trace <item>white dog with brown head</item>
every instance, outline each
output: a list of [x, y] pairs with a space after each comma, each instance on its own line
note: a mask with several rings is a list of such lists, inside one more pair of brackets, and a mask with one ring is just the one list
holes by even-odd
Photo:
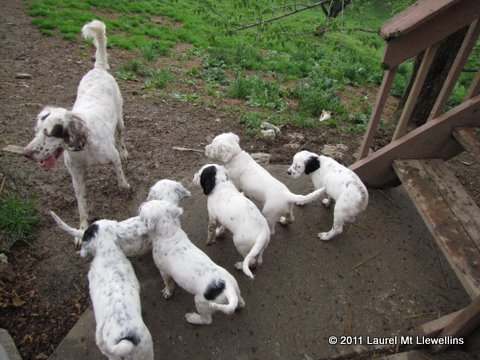
[[214, 164], [207, 164], [200, 169], [194, 176], [193, 182], [202, 187], [204, 194], [208, 196], [207, 206], [209, 215], [207, 244], [211, 244], [215, 242], [216, 238], [216, 229], [218, 225], [226, 227], [233, 235], [233, 241], [236, 248], [240, 254], [244, 257], [244, 261], [235, 264], [236, 269], [242, 270], [247, 276], [253, 279], [253, 275], [249, 268], [262, 264], [262, 256], [264, 251], [268, 245], [270, 238], [270, 230], [267, 221], [252, 201], [247, 198], [240, 192], [236, 188], [233, 183], [229, 181], [227, 172], [225, 167]]
[[287, 172], [292, 178], [298, 178], [304, 174], [309, 175], [315, 188], [322, 188], [329, 197], [323, 200], [323, 204], [328, 207], [331, 203], [332, 199], [335, 201], [333, 226], [330, 231], [319, 233], [318, 236], [321, 240], [329, 240], [333, 237], [343, 232], [343, 227], [345, 223], [354, 221], [356, 216], [365, 210], [368, 204], [368, 192], [365, 186], [356, 174], [330, 157], [319, 155], [309, 151], [303, 150], [294, 155], [293, 162]]
[[284, 225], [294, 222], [293, 209], [293, 205], [297, 204], [301, 205], [306, 204], [316, 199], [322, 195], [324, 189], [318, 189], [307, 195], [297, 195], [292, 193], [285, 185], [275, 178], [265, 169], [260, 165], [246, 152], [242, 150], [239, 144], [240, 139], [235, 133], [225, 133], [216, 136], [210, 144], [205, 146], [205, 153], [208, 158], [222, 162], [227, 170], [230, 178], [240, 192], [241, 191], [247, 196], [261, 203], [262, 209], [262, 213], [265, 217], [269, 225], [272, 235], [275, 231], [275, 225], [277, 221]]

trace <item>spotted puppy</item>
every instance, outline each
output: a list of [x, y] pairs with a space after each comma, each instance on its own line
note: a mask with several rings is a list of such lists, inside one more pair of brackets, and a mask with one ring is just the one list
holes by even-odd
[[222, 166], [214, 164], [209, 164], [202, 167], [194, 176], [193, 182], [202, 187], [204, 194], [208, 196], [207, 202], [209, 218], [207, 244], [213, 244], [216, 240], [216, 229], [219, 224], [226, 227], [233, 235], [233, 240], [236, 248], [240, 254], [244, 257], [244, 261], [235, 263], [236, 268], [243, 271], [247, 276], [253, 279], [253, 275], [249, 268], [262, 264], [262, 254], [268, 245], [270, 238], [270, 230], [267, 222], [254, 203], [237, 190], [233, 183], [229, 181], [226, 169]]
[[92, 254], [93, 258], [88, 275], [90, 296], [93, 306], [96, 323], [96, 341], [97, 345], [104, 355], [111, 359], [153, 360], [154, 358], [151, 334], [141, 318], [140, 287], [132, 266], [123, 253], [116, 242], [117, 230], [117, 223], [109, 220], [100, 220], [95, 222], [84, 231], [71, 228], [62, 221], [54, 212], [50, 213], [63, 230], [76, 237], [82, 237], [80, 253], [82, 257]]
[[365, 186], [356, 174], [330, 157], [315, 154], [315, 153], [304, 150], [294, 155], [293, 162], [287, 173], [293, 178], [298, 178], [303, 174], [309, 175], [315, 188], [324, 188], [328, 198], [323, 200], [323, 204], [328, 207], [331, 203], [332, 199], [335, 201], [333, 226], [330, 231], [319, 233], [318, 236], [321, 240], [329, 240], [336, 235], [342, 233], [344, 224], [348, 222], [353, 222], [356, 216], [366, 209], [368, 202], [368, 192]]
[[[144, 221], [141, 220], [140, 216], [136, 216], [117, 223], [117, 243], [127, 257], [138, 256], [144, 255], [152, 251], [152, 238], [149, 234], [149, 231]], [[191, 196], [191, 193], [179, 182], [167, 179], [162, 179], [150, 188], [147, 201], [156, 200], [164, 200], [177, 206], [181, 200]]]
[[261, 212], [267, 220], [272, 234], [275, 232], [275, 225], [277, 221], [284, 225], [294, 222], [293, 209], [293, 204], [306, 204], [321, 196], [323, 189], [319, 189], [307, 195], [297, 195], [292, 193], [285, 185], [275, 178], [265, 169], [260, 165], [246, 152], [242, 150], [239, 144], [240, 139], [235, 133], [225, 133], [216, 136], [210, 144], [205, 146], [205, 153], [208, 158], [222, 162], [226, 168], [230, 178], [239, 191], [244, 192], [246, 196], [260, 202], [263, 207]]
[[224, 269], [216, 264], [202, 251], [193, 244], [182, 229], [179, 218], [184, 213], [182, 209], [166, 201], [152, 200], [143, 204], [140, 210], [140, 217], [147, 225], [153, 237], [153, 257], [165, 284], [162, 295], [167, 299], [173, 295], [175, 283], [187, 291], [195, 295], [195, 302], [198, 313], [188, 313], [184, 316], [188, 322], [194, 324], [210, 324], [212, 320], [212, 314], [218, 310], [230, 315], [239, 307], [244, 307], [245, 303], [242, 297], [237, 283], [234, 277]]

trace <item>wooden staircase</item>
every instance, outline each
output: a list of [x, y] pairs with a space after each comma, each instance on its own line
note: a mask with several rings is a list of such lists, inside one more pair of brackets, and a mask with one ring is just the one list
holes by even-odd
[[[480, 163], [480, 67], [466, 94], [462, 103], [445, 113], [446, 104], [465, 64], [480, 35], [480, 0], [421, 0], [382, 25], [380, 33], [386, 42], [382, 63], [384, 76], [356, 162], [350, 166], [369, 187], [378, 188], [391, 186], [400, 180], [452, 268], [472, 300], [471, 304], [461, 310], [420, 326], [421, 333], [427, 336], [465, 336], [480, 325], [480, 209], [463, 188], [446, 161], [463, 151], [470, 151]], [[409, 132], [408, 126], [415, 105], [436, 53], [444, 39], [464, 27], [469, 28], [425, 124]], [[421, 53], [423, 57], [395, 131], [389, 144], [373, 152], [371, 148], [398, 66], [410, 58]], [[433, 351], [443, 351], [448, 345], [434, 345]]]
[[[422, 334], [426, 336], [454, 336], [461, 337], [466, 335], [480, 325], [480, 209], [471, 197], [467, 193], [445, 161], [441, 159], [401, 159], [393, 161], [393, 168], [408, 194], [461, 283], [472, 300], [472, 304], [466, 308], [424, 325], [420, 329]], [[480, 128], [470, 127], [454, 128], [452, 134], [466, 150], [472, 153], [475, 158], [480, 162]], [[433, 347], [433, 351], [441, 351], [446, 347], [440, 345]]]

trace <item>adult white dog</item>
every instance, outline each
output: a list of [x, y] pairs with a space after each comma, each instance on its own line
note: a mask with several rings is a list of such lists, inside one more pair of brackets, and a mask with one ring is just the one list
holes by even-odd
[[226, 168], [230, 178], [237, 188], [247, 196], [261, 203], [262, 209], [262, 213], [265, 217], [269, 225], [272, 235], [275, 231], [275, 225], [277, 221], [284, 225], [294, 222], [293, 205], [297, 204], [301, 205], [309, 203], [322, 195], [324, 189], [318, 189], [307, 195], [297, 195], [292, 193], [285, 185], [275, 178], [266, 170], [261, 166], [246, 152], [242, 150], [239, 144], [240, 139], [235, 133], [224, 133], [215, 137], [211, 143], [205, 147], [205, 153], [208, 158], [222, 162]]
[[193, 182], [202, 187], [204, 194], [208, 196], [207, 206], [209, 219], [208, 226], [208, 236], [206, 244], [211, 244], [215, 242], [217, 234], [216, 229], [219, 224], [226, 227], [233, 235], [233, 241], [236, 248], [240, 254], [244, 257], [244, 261], [235, 263], [236, 268], [243, 271], [247, 276], [253, 279], [253, 275], [250, 268], [262, 264], [262, 256], [270, 240], [270, 230], [267, 222], [254, 203], [237, 190], [233, 183], [229, 181], [226, 169], [222, 166], [214, 164], [207, 164], [200, 169], [194, 176]]
[[[105, 26], [103, 22], [94, 20], [83, 27], [82, 32], [85, 38], [92, 37], [96, 48], [96, 58], [94, 69], [90, 70], [82, 79], [77, 90], [77, 97], [72, 110], [56, 107], [46, 107], [38, 114], [34, 139], [26, 146], [23, 153], [26, 157], [39, 162], [43, 168], [48, 169], [55, 167], [57, 160], [63, 152], [65, 164], [71, 175], [78, 206], [80, 221], [80, 229], [87, 229], [89, 216], [86, 200], [85, 170], [89, 165], [113, 163], [119, 188], [123, 190], [129, 190], [130, 186], [125, 178], [122, 168], [120, 158], [126, 159], [128, 155], [124, 141], [124, 127], [122, 111], [123, 100], [117, 83], [107, 70], [109, 68], [107, 60]], [[120, 143], [120, 154], [115, 148], [115, 131], [118, 132]]]
[[86, 231], [74, 229], [65, 224], [55, 213], [51, 212], [52, 216], [62, 229], [76, 237], [82, 237], [80, 253], [82, 257], [92, 254], [93, 258], [88, 275], [90, 295], [94, 311], [96, 323], [96, 341], [97, 345], [104, 355], [111, 359], [154, 360], [153, 345], [151, 335], [144, 323], [141, 314], [140, 287], [132, 266], [119, 247], [116, 240], [117, 234], [117, 222], [108, 220], [99, 220], [88, 227]]
[[242, 297], [236, 280], [229, 272], [217, 265], [202, 251], [193, 244], [182, 229], [179, 218], [184, 213], [182, 209], [166, 201], [152, 200], [143, 204], [140, 210], [140, 217], [145, 222], [152, 233], [153, 239], [153, 258], [160, 272], [166, 287], [161, 291], [166, 299], [170, 298], [173, 294], [175, 283], [187, 291], [195, 295], [195, 302], [198, 313], [188, 313], [184, 316], [188, 322], [194, 324], [210, 324], [212, 320], [212, 314], [218, 310], [230, 315], [239, 307], [244, 307], [245, 303]]
[[348, 222], [353, 222], [356, 216], [365, 210], [368, 204], [368, 192], [365, 186], [356, 174], [330, 157], [315, 154], [315, 153], [304, 150], [294, 155], [293, 162], [287, 172], [292, 178], [298, 178], [303, 174], [309, 175], [316, 189], [320, 188], [324, 189], [329, 198], [323, 200], [323, 204], [328, 207], [331, 203], [332, 199], [335, 201], [333, 226], [330, 231], [319, 233], [318, 236], [321, 240], [329, 240], [336, 235], [342, 233], [344, 224]]

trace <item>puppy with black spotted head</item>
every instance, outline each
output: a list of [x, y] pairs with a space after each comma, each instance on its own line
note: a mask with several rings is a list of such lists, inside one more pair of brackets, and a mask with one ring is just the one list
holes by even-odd
[[65, 224], [55, 213], [51, 212], [52, 216], [62, 229], [73, 236], [82, 238], [80, 253], [82, 257], [92, 255], [93, 259], [88, 274], [90, 298], [92, 302], [96, 323], [96, 341], [97, 345], [104, 355], [111, 359], [154, 360], [153, 345], [151, 335], [142, 318], [140, 298], [140, 286], [132, 266], [119, 247], [116, 241], [117, 233], [117, 222], [108, 220], [100, 220], [95, 222], [85, 230], [74, 229]]
[[247, 276], [253, 279], [253, 275], [250, 269], [262, 263], [262, 256], [264, 251], [268, 245], [270, 240], [270, 230], [266, 220], [252, 201], [247, 198], [240, 192], [236, 188], [232, 182], [228, 180], [228, 175], [226, 169], [222, 166], [214, 164], [209, 164], [202, 167], [194, 176], [193, 182], [202, 187], [204, 194], [208, 196], [207, 206], [209, 215], [207, 244], [215, 243], [217, 234], [216, 230], [218, 225], [224, 226], [232, 233], [234, 245], [238, 251], [244, 258], [243, 262], [237, 262], [235, 265], [236, 268], [243, 271]]
[[210, 324], [212, 320], [212, 314], [216, 311], [221, 311], [227, 314], [231, 314], [238, 308], [244, 307], [245, 303], [242, 297], [236, 280], [228, 271], [214, 263], [208, 256], [191, 242], [185, 232], [181, 229], [180, 218], [183, 213], [182, 209], [166, 201], [158, 200], [152, 200], [143, 204], [140, 209], [140, 217], [145, 223], [153, 237], [153, 255], [154, 261], [162, 276], [165, 286], [162, 292], [164, 297], [168, 299], [172, 296], [176, 284], [194, 295], [197, 313], [193, 312], [185, 315], [187, 322], [194, 324]]
[[351, 170], [329, 157], [321, 155], [305, 150], [303, 150], [294, 155], [293, 163], [286, 172], [293, 178], [298, 178], [303, 174], [309, 175], [315, 188], [324, 188], [328, 197], [322, 201], [325, 206], [330, 206], [332, 199], [335, 201], [333, 226], [328, 232], [322, 232], [317, 235], [322, 240], [329, 240], [335, 236], [343, 232], [343, 227], [346, 223], [353, 222], [356, 216], [365, 210], [368, 204], [368, 192], [365, 186], [358, 176]]
[[306, 195], [301, 195], [293, 194], [287, 187], [287, 186], [275, 178], [265, 169], [254, 160], [246, 151], [242, 150], [239, 144], [240, 140], [236, 134], [232, 133], [224, 133], [215, 137], [211, 143], [205, 146], [205, 154], [207, 158], [222, 162], [228, 172], [230, 178], [240, 192], [241, 191], [247, 196], [261, 203], [262, 209], [262, 213], [265, 217], [269, 225], [272, 236], [275, 232], [275, 225], [278, 220], [283, 225], [291, 224], [294, 220], [293, 209], [293, 204], [303, 205], [313, 201], [322, 195], [324, 189], [318, 189], [311, 193]]

